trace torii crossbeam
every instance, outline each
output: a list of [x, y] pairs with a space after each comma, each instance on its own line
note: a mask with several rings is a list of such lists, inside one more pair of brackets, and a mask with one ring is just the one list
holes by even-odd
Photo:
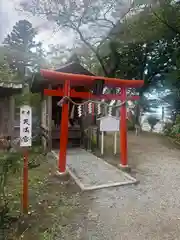
[[[108, 100], [118, 100], [125, 101], [127, 100], [126, 88], [137, 88], [143, 86], [144, 82], [143, 80], [123, 80], [115, 78], [110, 78], [98, 76], [92, 76], [76, 74], [72, 74], [42, 69], [40, 72], [43, 77], [48, 80], [54, 81], [55, 83], [59, 82], [64, 87], [55, 90], [49, 89], [44, 89], [44, 94], [50, 96], [57, 96], [61, 97], [68, 96], [66, 97], [85, 99], [99, 100], [103, 99]], [[63, 174], [66, 170], [66, 154], [68, 139], [68, 103], [63, 101], [62, 108], [61, 128], [60, 133], [60, 140], [59, 163], [59, 172]], [[127, 153], [127, 135], [126, 112], [126, 104], [121, 106], [120, 117], [120, 164], [122, 168], [128, 168]], [[117, 87], [121, 88], [121, 94], [116, 95], [114, 94], [108, 94], [96, 95], [88, 92], [77, 92], [70, 87], [77, 86], [86, 86], [91, 89], [96, 80], [104, 80], [105, 86], [113, 88], [113, 87]], [[139, 99], [139, 96], [133, 96], [127, 99], [129, 100], [133, 101]]]

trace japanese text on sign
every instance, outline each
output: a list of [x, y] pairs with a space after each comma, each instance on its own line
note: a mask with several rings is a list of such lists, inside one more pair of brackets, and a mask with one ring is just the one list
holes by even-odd
[[25, 105], [20, 108], [20, 146], [23, 147], [30, 147], [32, 144], [32, 111], [30, 106], [26, 105]]

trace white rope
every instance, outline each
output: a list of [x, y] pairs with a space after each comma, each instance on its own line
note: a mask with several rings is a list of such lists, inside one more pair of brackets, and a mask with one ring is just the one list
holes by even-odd
[[73, 105], [70, 116], [70, 119], [73, 119], [74, 117], [75, 109], [75, 105]]
[[126, 104], [127, 100], [128, 102], [130, 97], [126, 99], [126, 100], [119, 104], [114, 106], [112, 106], [109, 104], [105, 102], [100, 101], [88, 100], [82, 103], [77, 103], [73, 101], [70, 97], [66, 96], [64, 96], [58, 103], [58, 105], [60, 105], [64, 102], [63, 101], [67, 100], [71, 102], [73, 104], [77, 106], [80, 106], [91, 103], [91, 104], [93, 103], [108, 106], [106, 107], [116, 108], [120, 107], [125, 104]]

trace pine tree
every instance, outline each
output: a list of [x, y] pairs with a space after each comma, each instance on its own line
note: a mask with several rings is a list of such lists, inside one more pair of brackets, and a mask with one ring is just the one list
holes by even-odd
[[31, 50], [36, 47], [37, 44], [35, 43], [34, 39], [37, 33], [30, 22], [26, 20], [20, 20], [15, 24], [11, 33], [5, 38], [4, 43], [7, 46], [12, 50], [13, 50], [13, 57], [12, 54], [8, 57], [8, 61], [10, 66], [13, 70], [17, 71], [19, 76], [23, 77], [25, 73], [25, 67], [32, 66], [33, 64], [34, 54]]
[[23, 50], [25, 52], [29, 51], [34, 47], [36, 46], [34, 39], [37, 33], [30, 22], [26, 20], [20, 20], [15, 24], [11, 33], [5, 38], [4, 43], [9, 45], [14, 48], [19, 50]]

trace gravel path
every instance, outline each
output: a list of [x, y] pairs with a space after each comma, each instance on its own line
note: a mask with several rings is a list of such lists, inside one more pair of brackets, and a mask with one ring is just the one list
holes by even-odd
[[180, 150], [176, 149], [171, 146], [166, 144], [162, 138], [145, 134], [138, 137], [131, 135], [129, 138], [129, 160], [130, 164], [135, 170], [137, 179], [140, 180], [140, 184], [136, 185], [107, 189], [86, 193], [82, 197], [82, 212], [79, 213], [68, 228], [68, 236], [62, 239], [93, 240], [97, 239], [100, 240], [146, 240], [173, 240], [180, 239]]

